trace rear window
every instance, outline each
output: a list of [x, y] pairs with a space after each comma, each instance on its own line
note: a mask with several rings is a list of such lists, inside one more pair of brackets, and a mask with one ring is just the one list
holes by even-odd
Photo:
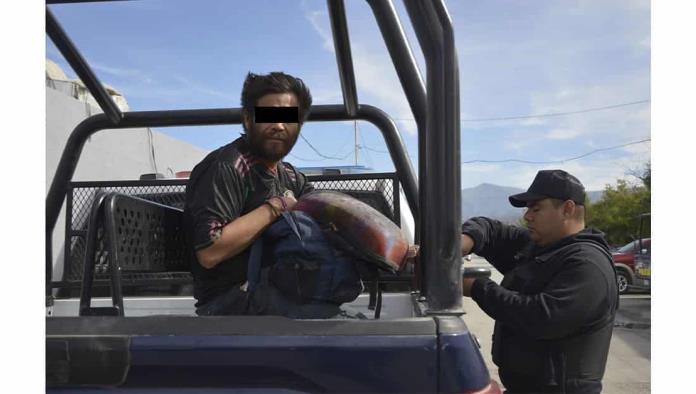
[[623, 253], [627, 253], [633, 251], [637, 248], [636, 243], [637, 245], [637, 241], [633, 241], [631, 242], [630, 242], [619, 249], [618, 252]]
[[[618, 252], [622, 253], [635, 252], [638, 250], [638, 241], [636, 240], [637, 241], [632, 241], [618, 249]], [[643, 239], [643, 248], [650, 248], [650, 239]]]

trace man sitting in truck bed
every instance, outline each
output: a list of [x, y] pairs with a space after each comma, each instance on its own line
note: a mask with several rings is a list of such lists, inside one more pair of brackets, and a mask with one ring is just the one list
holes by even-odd
[[293, 208], [296, 198], [314, 189], [305, 176], [288, 163], [281, 161], [290, 151], [296, 142], [302, 125], [307, 118], [312, 101], [310, 92], [301, 79], [281, 72], [274, 72], [267, 75], [248, 74], [243, 87], [241, 98], [244, 133], [241, 137], [211, 153], [193, 169], [186, 190], [185, 213], [186, 237], [191, 255], [197, 315], [287, 314], [289, 308], [294, 308], [292, 315], [303, 316], [303, 308], [312, 309], [305, 312], [311, 315], [331, 315], [339, 312], [336, 305], [299, 305], [286, 301], [273, 287], [259, 285], [251, 295], [246, 291], [247, 267], [250, 246], [259, 235], [285, 211]]

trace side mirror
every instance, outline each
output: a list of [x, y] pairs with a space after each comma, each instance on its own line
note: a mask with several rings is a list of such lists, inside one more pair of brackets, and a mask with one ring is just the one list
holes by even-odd
[[645, 248], [641, 250], [640, 253], [643, 254], [648, 254], [648, 249], [645, 249]]
[[463, 278], [490, 278], [491, 272], [489, 268], [481, 267], [464, 267], [462, 275]]

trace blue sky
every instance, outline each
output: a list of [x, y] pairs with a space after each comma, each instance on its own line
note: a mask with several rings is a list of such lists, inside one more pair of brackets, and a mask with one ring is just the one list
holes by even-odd
[[[312, 91], [315, 105], [342, 103], [342, 99], [326, 4], [324, 0], [200, 1], [145, 1], [50, 6], [53, 12], [102, 81], [115, 87], [125, 96], [132, 110], [237, 107], [245, 73], [282, 70], [305, 79]], [[645, 0], [547, 1], [472, 0], [447, 2], [455, 30], [460, 67], [461, 118], [465, 120], [577, 111], [650, 99], [650, 2]], [[471, 187], [485, 182], [526, 188], [539, 168], [563, 168], [575, 174], [593, 191], [643, 165], [650, 157], [649, 141], [598, 153], [560, 164], [486, 163], [477, 160], [557, 161], [579, 156], [591, 151], [650, 138], [650, 103], [642, 103], [610, 109], [563, 116], [496, 121], [464, 121], [461, 130], [462, 187]], [[381, 107], [395, 119], [415, 167], [417, 163], [416, 129], [408, 106], [370, 8], [364, 0], [345, 1], [360, 103]], [[323, 159], [300, 139], [288, 160], [299, 166], [354, 164], [354, 127], [352, 122], [337, 123], [307, 123], [303, 129], [304, 136], [325, 155], [340, 157], [344, 160]], [[367, 123], [357, 122], [360, 133], [358, 163], [382, 172], [394, 169], [379, 131]], [[158, 130], [209, 150], [235, 139], [241, 128], [235, 125], [199, 128], [162, 128]], [[423, 75], [425, 71], [423, 57], [400, 0], [395, 3]], [[50, 40], [46, 38], [46, 57], [60, 64], [72, 78], [72, 72]]]

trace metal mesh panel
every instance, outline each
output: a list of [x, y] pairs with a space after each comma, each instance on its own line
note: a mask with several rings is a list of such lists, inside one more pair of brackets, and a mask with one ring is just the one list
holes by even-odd
[[182, 221], [181, 211], [177, 209], [167, 208], [147, 203], [140, 199], [121, 195], [110, 196], [112, 204], [107, 203], [106, 208], [107, 221], [112, 223], [109, 234], [115, 254], [123, 271], [148, 271], [152, 272], [175, 271], [184, 271], [188, 269], [188, 263], [184, 257]]
[[377, 191], [381, 193], [389, 205], [392, 213], [392, 217], [394, 217], [395, 206], [394, 199], [394, 183], [392, 179], [344, 179], [340, 180], [328, 180], [314, 181], [312, 182], [317, 190], [335, 190], [349, 193], [351, 191]]
[[86, 183], [79, 183], [78, 186], [73, 188], [72, 219], [72, 230], [86, 230], [89, 213], [95, 195], [99, 192], [117, 192], [128, 195], [134, 196], [176, 208], [183, 209], [185, 196], [185, 184], [155, 185], [129, 186], [110, 186], [104, 182], [95, 183], [93, 187]]
[[[177, 208], [183, 209], [185, 196], [185, 181], [171, 181], [169, 185], [159, 180], [158, 184], [149, 184], [145, 182], [119, 182], [78, 182], [73, 184], [72, 193], [72, 203], [71, 216], [67, 218], [71, 225], [71, 236], [66, 238], [66, 248], [69, 241], [70, 254], [66, 271], [67, 275], [65, 279], [69, 281], [81, 281], [83, 276], [83, 266], [86, 247], [86, 239], [89, 223], [89, 214], [96, 195], [107, 192], [116, 192], [141, 198]], [[95, 279], [109, 279], [109, 252], [106, 247], [106, 241], [102, 226], [98, 230], [96, 250]], [[124, 283], [128, 282], [133, 273], [124, 274]], [[166, 256], [179, 262], [184, 256]]]
[[[79, 281], [82, 279], [84, 270], [84, 257], [86, 250], [86, 235], [77, 235], [71, 237], [70, 258], [70, 263], [66, 270], [67, 274], [66, 280], [73, 281]], [[98, 227], [96, 254], [95, 258], [96, 262], [94, 271], [96, 279], [107, 279], [109, 276], [109, 253], [106, 248], [103, 227]]]
[[[70, 232], [66, 237], [66, 248], [69, 252], [67, 263], [65, 281], [81, 281], [83, 274], [83, 262], [86, 246], [90, 210], [96, 194], [103, 192], [116, 192], [144, 199], [180, 209], [184, 208], [186, 180], [159, 180], [153, 181], [78, 182], [72, 183], [72, 209], [67, 214], [67, 222], [71, 223]], [[370, 175], [339, 175], [330, 177], [335, 179], [330, 179], [326, 176], [308, 176], [308, 180], [312, 182], [317, 190], [335, 190], [344, 192], [362, 200], [380, 211], [399, 224], [398, 201], [394, 201], [394, 194], [398, 195], [398, 183], [391, 174]], [[106, 244], [102, 227], [98, 233], [95, 279], [106, 279], [109, 275], [109, 252], [105, 249]], [[181, 261], [186, 256], [165, 256], [164, 261], [167, 271], [182, 266]], [[124, 283], [141, 276], [150, 278], [151, 274], [124, 274]], [[383, 198], [376, 198], [377, 192], [381, 193]], [[183, 242], [182, 238], [177, 242]]]

